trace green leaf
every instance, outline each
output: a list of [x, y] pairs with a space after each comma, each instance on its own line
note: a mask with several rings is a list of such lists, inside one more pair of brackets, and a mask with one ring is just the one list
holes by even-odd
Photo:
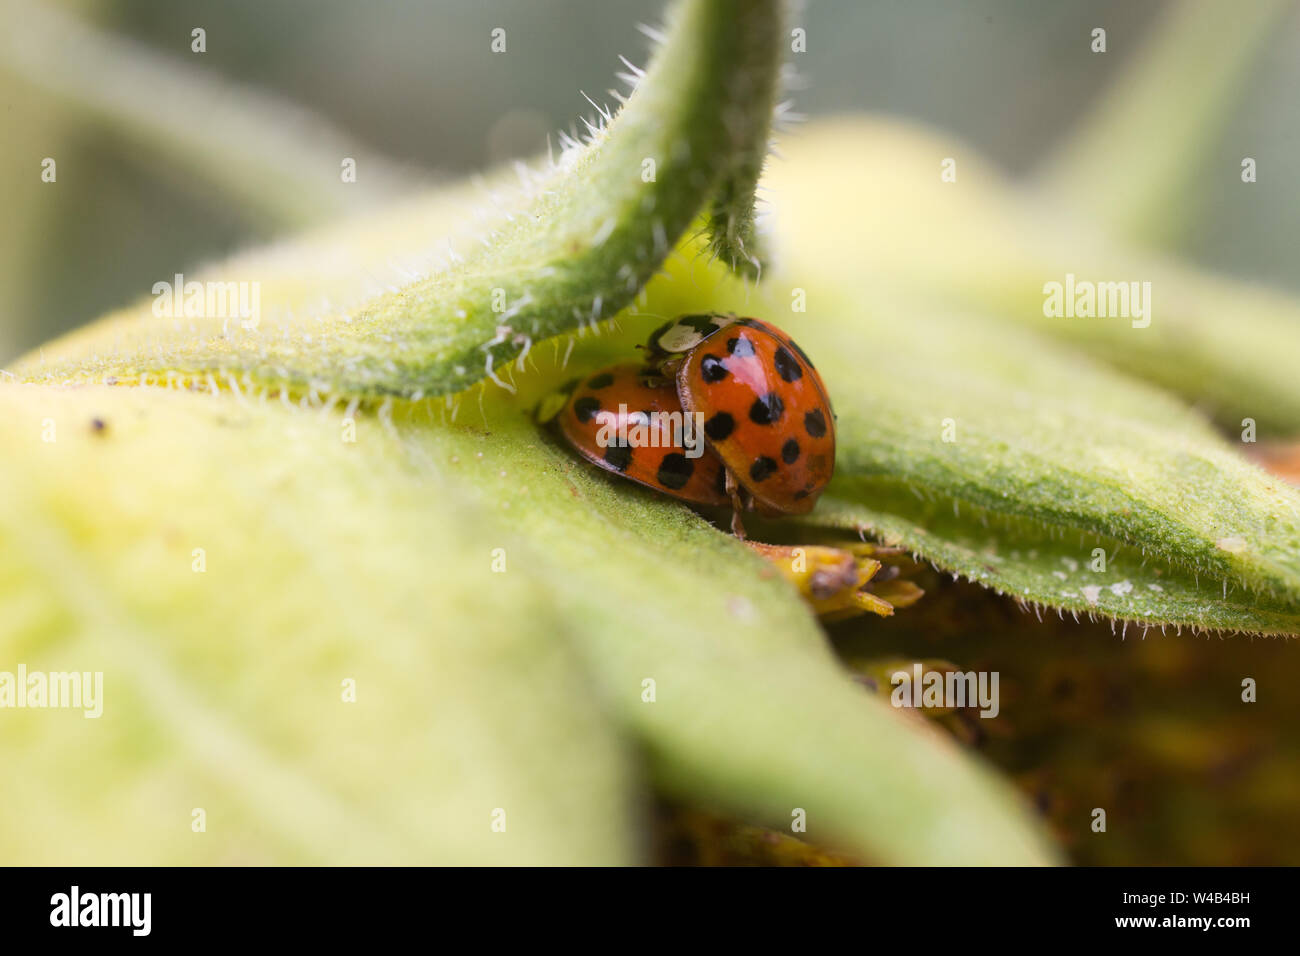
[[[727, 262], [747, 263], [752, 255], [753, 186], [765, 154], [779, 72], [781, 21], [777, 0], [690, 0], [677, 6], [665, 44], [621, 111], [608, 123], [600, 117], [585, 147], [573, 142], [548, 169], [538, 173], [521, 169], [512, 196], [490, 212], [473, 251], [436, 246], [421, 257], [408, 256], [420, 278], [405, 277], [388, 292], [377, 295], [374, 282], [350, 296], [315, 302], [309, 324], [279, 307], [265, 307], [255, 329], [220, 319], [158, 320], [142, 307], [134, 336], [151, 344], [147, 352], [120, 345], [120, 327], [89, 335], [39, 369], [42, 381], [135, 381], [156, 373], [248, 375], [263, 382], [357, 394], [414, 396], [455, 393], [488, 376], [498, 381], [502, 366], [536, 342], [607, 319], [629, 304], [706, 204], [716, 249]], [[236, 259], [204, 279], [269, 283], [276, 279], [253, 261]], [[302, 262], [318, 251], [308, 244], [283, 253]]]
[[[545, 576], [570, 623], [570, 633], [601, 686], [612, 713], [647, 747], [658, 786], [667, 792], [785, 830], [796, 807], [808, 812], [810, 841], [847, 848], [878, 862], [923, 864], [1044, 863], [1055, 858], [1016, 796], [927, 726], [863, 692], [836, 661], [806, 606], [740, 543], [658, 496], [616, 483], [539, 435], [527, 418], [497, 396], [486, 404], [491, 437], [402, 424], [422, 416], [394, 414], [413, 460], [434, 463], [457, 459], [458, 477], [485, 508], [499, 507], [536, 548], [530, 570]], [[644, 700], [645, 680], [654, 680], [655, 703]], [[519, 462], [527, 468], [522, 490], [514, 468]]]
[[[1026, 572], [1037, 573], [1035, 587], [1001, 586], [1026, 599], [1133, 620], [1231, 629], [1295, 632], [1300, 621], [1300, 495], [1231, 452], [1198, 418], [1160, 394], [1029, 335], [1007, 338], [999, 325], [974, 315], [936, 313], [919, 316], [908, 329], [917, 339], [882, 327], [868, 341], [838, 342], [812, 328], [806, 338], [836, 396], [841, 447], [833, 493], [876, 510], [884, 500], [935, 536], [960, 528], [959, 541], [1004, 541], [995, 551], [1019, 550]], [[1137, 599], [1130, 590], [1161, 581], [1155, 574], [1183, 578], [1177, 605]], [[1059, 577], [1067, 558], [1088, 567], [1098, 546], [1108, 551], [1107, 574]], [[890, 357], [869, 378], [853, 374], [878, 351]], [[1098, 601], [1089, 588], [1116, 585], [1123, 600]], [[1035, 561], [1028, 552], [1055, 540]]]
[[[104, 671], [104, 716], [90, 721], [77, 712], [11, 711], [0, 727], [8, 768], [0, 845], [6, 859], [39, 862], [322, 862], [614, 862], [632, 853], [630, 755], [597, 707], [644, 746], [661, 789], [783, 827], [796, 806], [808, 812], [810, 838], [886, 862], [1045, 862], [1052, 857], [1014, 795], [921, 721], [899, 715], [849, 681], [799, 597], [740, 544], [672, 503], [618, 486], [541, 435], [514, 401], [491, 399], [483, 425], [439, 425], [440, 408], [426, 401], [358, 419], [355, 443], [340, 411], [150, 389], [53, 389], [0, 385], [0, 444], [26, 461], [0, 475], [0, 659], [35, 670]], [[189, 832], [192, 807], [208, 812], [208, 833]], [[506, 834], [488, 828], [496, 807], [507, 810]], [[356, 680], [357, 703], [339, 700], [343, 680]], [[655, 702], [643, 699], [646, 678], [655, 681]], [[77, 785], [92, 770], [96, 789]]]
[[[937, 497], [919, 503], [909, 489], [888, 481], [843, 482], [834, 496], [823, 498], [811, 521], [835, 528], [855, 528], [887, 544], [903, 546], [942, 569], [1019, 600], [1081, 617], [1110, 619], [1124, 624], [1123, 634], [1133, 622], [1138, 634], [1151, 627], [1287, 635], [1300, 634], [1300, 610], [1293, 603], [1249, 594], [1240, 584], [1188, 571], [1168, 563], [1167, 556], [1091, 532], [1073, 534], [1060, 528], [1014, 520]], [[1104, 564], [1098, 561], [1096, 548], [1105, 554]]]
[[[618, 734], [602, 717], [575, 656], [560, 638], [567, 624], [530, 574], [492, 572], [492, 548], [511, 544], [496, 514], [468, 508], [448, 487], [404, 466], [379, 422], [362, 417], [352, 444], [339, 415], [151, 389], [53, 389], [0, 386], [0, 609], [0, 671], [103, 672], [102, 717], [87, 719], [80, 710], [0, 710], [0, 745], [7, 769], [0, 781], [0, 857], [14, 864], [375, 863], [618, 863], [634, 859], [631, 765]], [[206, 833], [190, 830], [195, 807], [206, 813]], [[506, 833], [490, 829], [496, 808], [506, 810]], [[344, 701], [344, 681], [355, 681], [355, 704]]]

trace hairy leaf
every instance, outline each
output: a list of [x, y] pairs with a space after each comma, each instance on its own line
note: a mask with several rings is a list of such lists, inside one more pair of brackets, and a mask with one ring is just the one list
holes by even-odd
[[[550, 168], [536, 173], [520, 167], [515, 193], [491, 211], [473, 248], [444, 249], [441, 263], [425, 257], [388, 292], [348, 297], [313, 310], [309, 332], [273, 293], [253, 327], [218, 317], [156, 318], [142, 306], [125, 347], [118, 329], [100, 328], [47, 355], [38, 375], [45, 381], [135, 381], [159, 372], [201, 377], [208, 373], [234, 372], [277, 384], [326, 388], [351, 394], [430, 395], [456, 392], [497, 373], [501, 366], [537, 341], [607, 319], [630, 303], [692, 221], [708, 205], [710, 228], [723, 259], [744, 264], [752, 254], [752, 188], [765, 153], [778, 76], [781, 21], [777, 0], [689, 0], [678, 5], [663, 47], [616, 118], [590, 125], [587, 145], [570, 142]], [[257, 261], [236, 259], [203, 279], [268, 284], [276, 279]], [[288, 256], [311, 256], [308, 246], [286, 252]]]
[[[891, 863], [1045, 863], [1053, 857], [1010, 794], [920, 721], [900, 714], [861, 690], [837, 664], [810, 614], [781, 578], [734, 540], [654, 494], [622, 486], [539, 435], [530, 420], [498, 397], [487, 403], [490, 436], [403, 424], [402, 434], [413, 460], [435, 464], [457, 459], [455, 470], [484, 508], [498, 507], [535, 546], [527, 569], [548, 579], [575, 640], [615, 714], [647, 747], [659, 786], [681, 798], [714, 803], [734, 813], [784, 829], [796, 807], [807, 811], [811, 841], [850, 848], [869, 859]], [[654, 682], [654, 703], [644, 700], [647, 679]]]
[[[866, 695], [836, 664], [815, 622], [792, 590], [738, 543], [666, 501], [619, 487], [542, 436], [513, 401], [485, 402], [486, 424], [449, 426], [427, 401], [354, 421], [339, 407], [306, 410], [272, 401], [135, 389], [59, 389], [0, 386], [2, 446], [20, 453], [25, 467], [3, 472], [0, 659], [36, 670], [104, 671], [104, 715], [95, 721], [76, 712], [12, 711], [0, 727], [7, 759], [0, 841], [6, 859], [51, 862], [249, 861], [613, 862], [632, 853], [626, 756], [597, 707], [643, 743], [663, 789], [783, 827], [796, 806], [808, 812], [810, 838], [886, 862], [1047, 862], [1052, 856], [1007, 789], [924, 726]], [[89, 842], [65, 826], [70, 816], [111, 836]], [[190, 832], [191, 808], [207, 811], [207, 833]], [[341, 682], [356, 680], [356, 704], [341, 701]], [[494, 809], [506, 810], [506, 833], [490, 830]], [[95, 789], [74, 784], [93, 770]]]
[[[558, 638], [568, 625], [530, 574], [492, 572], [492, 547], [511, 544], [503, 523], [393, 458], [391, 441], [373, 418], [359, 419], [353, 443], [339, 409], [328, 417], [268, 403], [140, 389], [53, 389], [0, 385], [0, 671], [103, 672], [102, 716], [86, 719], [80, 710], [1, 710], [0, 857], [12, 863], [70, 864], [249, 863], [613, 863], [634, 860], [632, 781], [625, 749], [595, 704], [577, 658]], [[191, 831], [194, 809], [206, 813], [206, 831]], [[505, 810], [506, 832], [491, 829], [496, 809]]]

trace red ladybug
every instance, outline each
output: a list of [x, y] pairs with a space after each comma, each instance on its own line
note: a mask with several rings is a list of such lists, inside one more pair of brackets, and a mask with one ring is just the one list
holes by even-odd
[[770, 324], [756, 319], [712, 314], [683, 317], [655, 331], [647, 347], [665, 370], [676, 368], [677, 393], [686, 412], [702, 416], [705, 437], [740, 487], [742, 500], [747, 494], [764, 516], [809, 513], [833, 474], [835, 455], [834, 417], [825, 386], [808, 357], [790, 337]]
[[[646, 346], [651, 367], [616, 366], [597, 374], [573, 390], [560, 414], [561, 430], [571, 445], [595, 464], [698, 505], [733, 503], [733, 530], [743, 538], [740, 511], [756, 509], [765, 516], [808, 513], [832, 476], [835, 456], [834, 416], [824, 385], [810, 360], [790, 338], [770, 324], [751, 318], [708, 313], [681, 317], [655, 330]], [[610, 432], [599, 432], [599, 425], [627, 424], [634, 411], [647, 419], [654, 412], [684, 412], [689, 425], [678, 442], [663, 444], [663, 430], [646, 432], [661, 437], [660, 445], [609, 444]], [[704, 449], [690, 428], [702, 427]]]
[[729, 504], [722, 461], [704, 445], [703, 437], [687, 423], [674, 383], [654, 368], [636, 364], [611, 366], [573, 385], [557, 421], [561, 432], [570, 445], [588, 460], [602, 468], [694, 504], [718, 506]]

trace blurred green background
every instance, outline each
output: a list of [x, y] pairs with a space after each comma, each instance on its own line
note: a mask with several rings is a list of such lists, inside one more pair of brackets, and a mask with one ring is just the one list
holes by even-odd
[[[481, 0], [474, 2], [303, 0], [44, 0], [38, 5], [3, 3], [10, 46], [0, 40], [0, 196], [6, 224], [0, 239], [0, 362], [147, 293], [153, 282], [284, 232], [292, 225], [233, 197], [121, 128], [122, 124], [54, 92], [72, 54], [57, 42], [20, 67], [11, 52], [30, 44], [19, 28], [35, 11], [70, 12], [101, 30], [221, 80], [218, 90], [247, 87], [306, 109], [337, 129], [340, 144], [362, 155], [385, 155], [417, 181], [461, 174], [546, 149], [547, 130], [570, 129], [578, 115], [592, 112], [579, 90], [605, 103], [622, 53], [638, 65], [647, 59], [647, 43], [634, 24], [659, 20], [663, 4], [624, 0]], [[855, 110], [890, 112], [955, 131], [1015, 175], [1025, 175], [1106, 88], [1155, 28], [1169, 4], [1118, 0], [1043, 3], [1038, 0], [814, 0], [797, 9], [793, 21], [807, 30], [808, 52], [791, 57], [802, 80], [793, 94], [796, 110], [808, 116]], [[1186, 257], [1228, 272], [1300, 289], [1287, 228], [1300, 214], [1300, 133], [1294, 120], [1295, 90], [1300, 87], [1300, 20], [1293, 10], [1257, 57], [1238, 107], [1197, 162], [1220, 185], [1248, 154], [1259, 161], [1260, 182], [1251, 189], [1208, 188], [1188, 195], [1193, 227], [1180, 240]], [[203, 136], [205, 114], [183, 109], [164, 123]], [[249, 146], [213, 136], [210, 162], [232, 161]], [[1108, 54], [1092, 54], [1088, 36], [1095, 25], [1108, 29]], [[58, 160], [58, 185], [41, 183], [40, 162], [47, 155]], [[488, 33], [496, 26], [507, 30], [507, 54], [491, 54]], [[207, 31], [207, 53], [192, 54], [190, 31], [198, 25]]]

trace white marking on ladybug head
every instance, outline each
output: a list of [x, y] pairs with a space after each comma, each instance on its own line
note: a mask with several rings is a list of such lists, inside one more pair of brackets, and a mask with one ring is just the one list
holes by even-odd
[[711, 314], [685, 317], [671, 325], [659, 338], [656, 344], [661, 351], [668, 353], [677, 353], [688, 352], [713, 333], [738, 321], [734, 314], [709, 313]]
[[693, 348], [704, 338], [703, 334], [693, 327], [682, 324], [675, 324], [659, 337], [658, 345], [663, 351], [673, 353], [688, 351]]

